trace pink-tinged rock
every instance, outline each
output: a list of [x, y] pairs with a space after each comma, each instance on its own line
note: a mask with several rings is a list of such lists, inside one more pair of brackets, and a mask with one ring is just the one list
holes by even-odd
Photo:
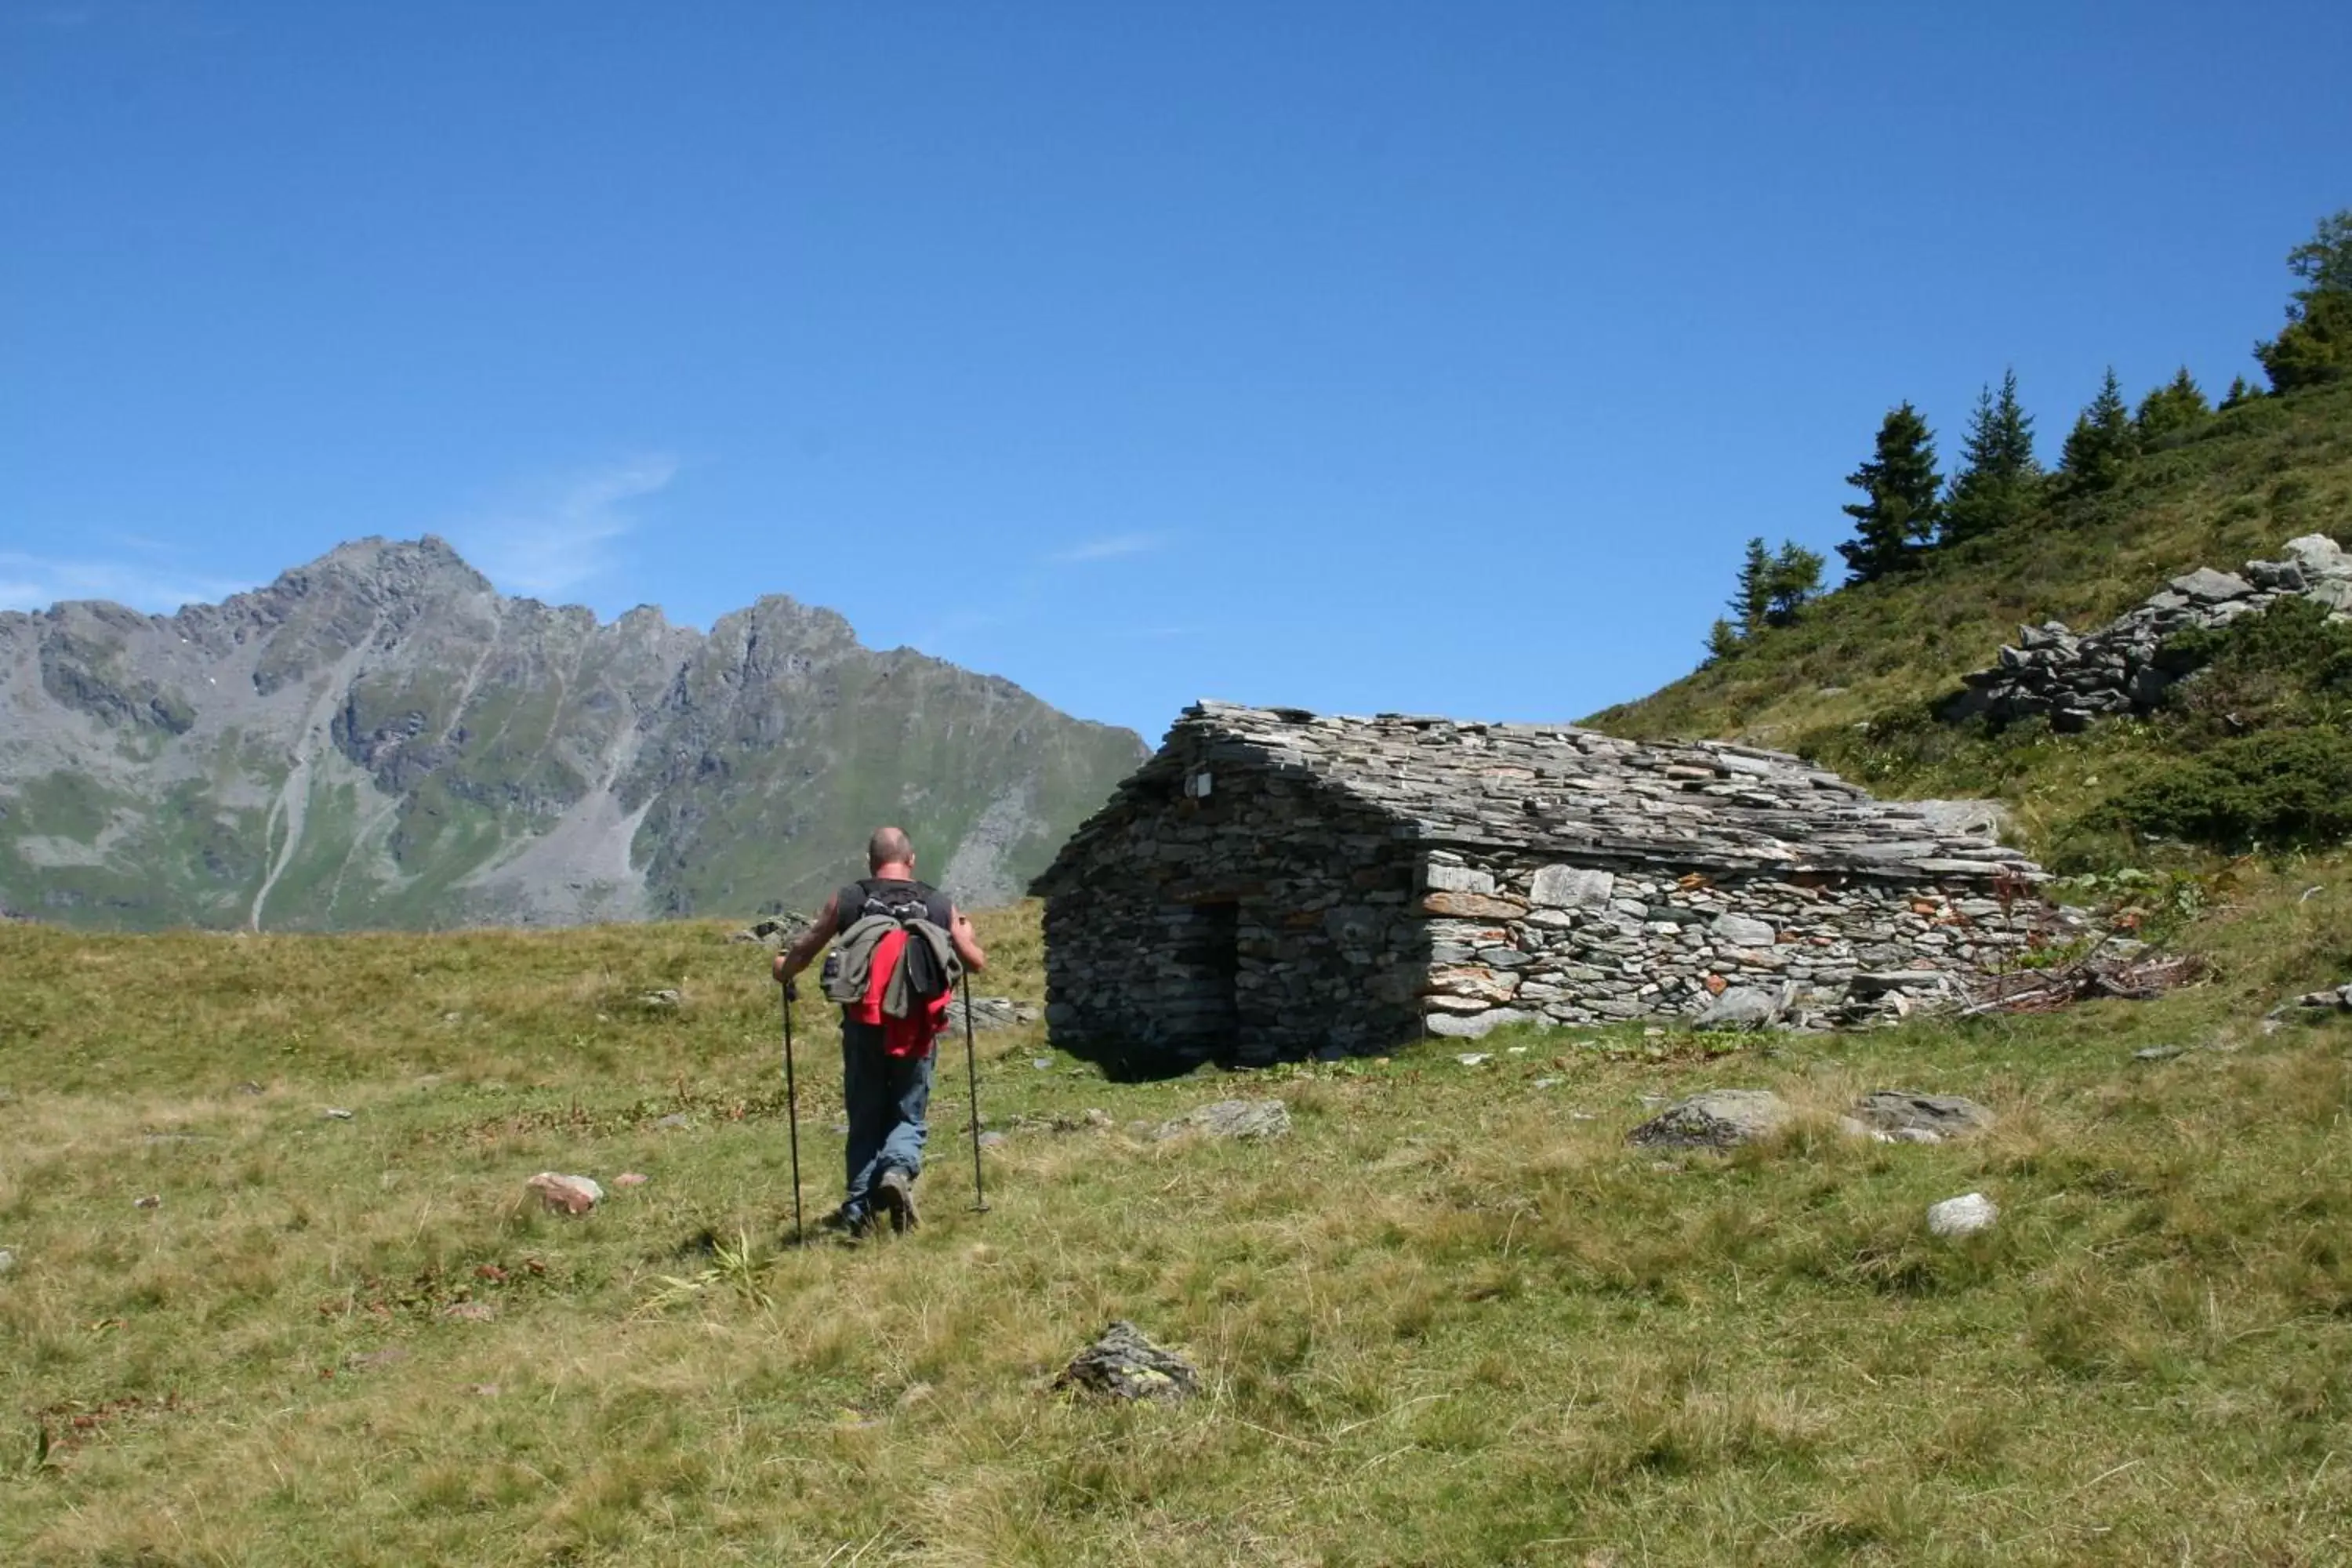
[[1494, 920], [1513, 920], [1528, 913], [1528, 906], [1516, 898], [1441, 890], [1429, 893], [1422, 900], [1420, 908], [1427, 915], [1462, 919]]
[[538, 1195], [549, 1212], [575, 1216], [588, 1214], [604, 1196], [602, 1187], [591, 1178], [542, 1171], [527, 1183], [528, 1189]]
[[444, 1310], [443, 1316], [451, 1320], [472, 1322], [487, 1322], [495, 1320], [498, 1314], [496, 1306], [490, 1302], [465, 1301], [451, 1304]]
[[637, 1186], [645, 1184], [649, 1181], [649, 1177], [643, 1173], [632, 1172], [619, 1173], [614, 1180], [614, 1186], [622, 1188]]

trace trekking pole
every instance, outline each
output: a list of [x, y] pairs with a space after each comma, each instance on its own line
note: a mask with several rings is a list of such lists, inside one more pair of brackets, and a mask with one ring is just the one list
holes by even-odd
[[969, 988], [969, 973], [961, 975], [962, 997], [965, 1017], [970, 1116], [975, 1189], [974, 1212], [988, 1213], [989, 1206], [985, 1199], [982, 1163], [981, 1134], [973, 1017]]
[[796, 1095], [793, 1046], [792, 992], [789, 984], [780, 988], [782, 1020], [782, 1034], [796, 1247], [806, 1244], [803, 1218], [800, 1164], [798, 1152]]

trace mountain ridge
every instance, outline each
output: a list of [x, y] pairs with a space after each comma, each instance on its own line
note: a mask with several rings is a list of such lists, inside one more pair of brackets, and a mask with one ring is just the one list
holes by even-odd
[[0, 617], [0, 902], [65, 923], [146, 929], [170, 924], [322, 929], [574, 922], [813, 902], [847, 869], [873, 818], [902, 818], [926, 851], [926, 868], [970, 902], [1006, 898], [1146, 751], [1133, 732], [1065, 716], [1013, 683], [905, 649], [867, 649], [839, 613], [770, 594], [697, 631], [645, 605], [605, 622], [585, 608], [504, 595], [443, 539], [350, 541], [255, 589], [163, 616], [89, 599]]

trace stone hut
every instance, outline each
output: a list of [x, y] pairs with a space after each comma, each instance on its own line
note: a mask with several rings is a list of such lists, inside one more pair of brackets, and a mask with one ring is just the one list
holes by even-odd
[[1380, 1050], [1425, 1034], [1474, 1037], [1509, 1021], [1575, 1025], [1704, 1014], [1727, 993], [1798, 1021], [1834, 1021], [1937, 998], [2027, 939], [2039, 869], [1992, 839], [1989, 815], [1940, 803], [1887, 804], [1790, 755], [1727, 743], [1645, 745], [1573, 727], [1494, 724], [1389, 714], [1367, 720], [1203, 702], [1183, 712], [1160, 748], [1076, 834], [1032, 888], [1045, 901], [1049, 1028], [1056, 1045], [1129, 1071], [1176, 1070], [1202, 1060], [1244, 1063]]

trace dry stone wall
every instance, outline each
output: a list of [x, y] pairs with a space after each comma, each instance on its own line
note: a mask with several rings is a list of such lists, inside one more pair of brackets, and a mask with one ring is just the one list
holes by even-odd
[[1208, 797], [1181, 795], [1193, 758], [1180, 754], [1124, 786], [1148, 806], [1097, 827], [1081, 879], [1046, 900], [1047, 1026], [1057, 1046], [1112, 1064], [1164, 1070], [1210, 1060], [1252, 1066], [1336, 1050], [1359, 1053], [1382, 1048], [1418, 1032], [1414, 978], [1425, 965], [1423, 923], [1412, 910], [1414, 857], [1376, 814], [1350, 809], [1306, 781], [1224, 768]]
[[2289, 597], [2307, 598], [2330, 609], [2332, 620], [2352, 619], [2352, 557], [2326, 536], [2313, 534], [2290, 542], [2284, 561], [2250, 561], [2242, 575], [2203, 568], [2175, 579], [2140, 605], [2103, 627], [2079, 636], [2061, 622], [2021, 627], [2018, 644], [2000, 648], [1997, 666], [1963, 677], [1969, 692], [1945, 711], [1949, 719], [1985, 715], [2000, 723], [2041, 716], [2061, 731], [2078, 731], [2102, 716], [2150, 710], [2187, 669], [2168, 665], [2164, 649], [2168, 639], [2187, 631], [2218, 628]]
[[1422, 984], [1426, 1026], [1433, 1034], [1473, 1038], [1506, 1023], [1589, 1025], [1648, 1016], [1696, 1016], [1732, 986], [1769, 989], [1782, 1015], [1799, 1026], [1849, 1022], [1947, 998], [1974, 975], [2004, 963], [2027, 944], [2039, 900], [1997, 898], [1990, 888], [1954, 889], [1927, 882], [1688, 873], [1530, 864], [1519, 857], [1434, 850], [1424, 870], [1425, 893], [1415, 907], [1423, 914], [1431, 964]]

